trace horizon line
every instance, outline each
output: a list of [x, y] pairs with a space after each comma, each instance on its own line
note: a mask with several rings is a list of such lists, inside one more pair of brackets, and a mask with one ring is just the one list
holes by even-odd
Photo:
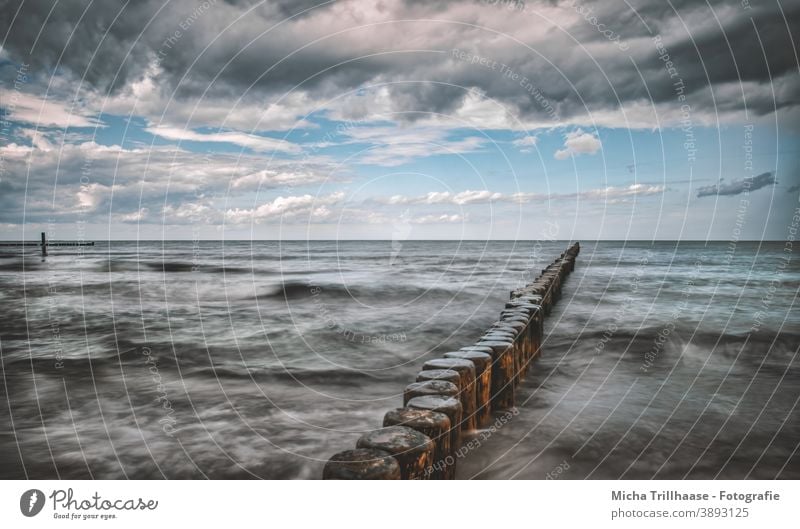
[[[728, 239], [550, 239], [546, 240], [536, 239], [414, 239], [410, 238], [400, 241], [411, 242], [541, 242], [546, 243], [569, 242], [729, 242], [739, 243], [744, 242], [785, 242], [789, 239], [739, 239], [735, 241]], [[397, 242], [399, 239], [347, 239], [343, 238], [335, 239], [198, 239], [186, 238], [164, 239], [48, 239], [48, 242], [180, 242], [311, 242]], [[0, 239], [0, 243], [31, 243], [40, 244], [40, 240]]]

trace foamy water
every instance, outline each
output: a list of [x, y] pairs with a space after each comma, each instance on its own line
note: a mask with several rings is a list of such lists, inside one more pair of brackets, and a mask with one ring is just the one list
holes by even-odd
[[[31, 250], [4, 249], [0, 257], [0, 307], [3, 389], [2, 477], [127, 478], [319, 478], [325, 459], [337, 451], [352, 448], [361, 433], [379, 426], [384, 412], [401, 404], [402, 392], [426, 359], [472, 343], [497, 316], [511, 289], [526, 281], [568, 246], [566, 242], [199, 242], [139, 242], [103, 243], [83, 250], [55, 248], [45, 260]], [[800, 340], [800, 317], [796, 309], [800, 272], [796, 260], [785, 261], [782, 243], [739, 244], [732, 255], [727, 243], [585, 243], [561, 300], [545, 324], [544, 355], [523, 384], [516, 416], [459, 461], [459, 477], [505, 478], [798, 477], [796, 406], [800, 393], [796, 354]]]

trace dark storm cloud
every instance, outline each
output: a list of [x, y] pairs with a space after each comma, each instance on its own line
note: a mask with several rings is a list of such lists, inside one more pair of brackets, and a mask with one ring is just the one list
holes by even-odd
[[774, 185], [776, 181], [771, 171], [759, 175], [738, 180], [734, 180], [728, 183], [722, 183], [700, 187], [698, 191], [697, 197], [712, 196], [738, 195], [745, 192], [751, 192], [767, 186]]
[[402, 113], [429, 112], [448, 113], [458, 108], [466, 94], [464, 87], [426, 82], [414, 82], [394, 85], [390, 87], [395, 111]]
[[[510, 10], [501, 2], [334, 2], [293, 1], [267, 2], [209, 0], [207, 10], [196, 17], [199, 3], [186, 0], [103, 1], [71, 0], [58, 2], [51, 13], [51, 0], [25, 1], [18, 13], [16, 3], [5, 1], [0, 12], [0, 32], [9, 32], [3, 48], [16, 60], [28, 62], [44, 77], [56, 67], [103, 93], [117, 91], [145, 74], [158, 56], [160, 88], [188, 101], [205, 92], [209, 105], [226, 104], [242, 95], [274, 99], [295, 86], [320, 101], [371, 83], [412, 81], [416, 85], [394, 84], [389, 88], [395, 110], [447, 113], [460, 106], [468, 89], [475, 88], [516, 112], [518, 118], [547, 118], [546, 111], [533, 94], [494, 71], [453, 60], [449, 52], [457, 47], [506, 64], [513, 72], [529, 78], [564, 118], [648, 100], [675, 104], [676, 90], [652, 41], [653, 34], [661, 34], [695, 111], [739, 112], [745, 105], [758, 115], [798, 103], [796, 64], [789, 31], [800, 23], [800, 3], [783, 5], [786, 21], [776, 3], [752, 4], [751, 8], [716, 0], [709, 5], [688, 1], [643, 0], [631, 3], [635, 11], [618, 2], [524, 2], [524, 10]], [[623, 51], [596, 27], [600, 22], [630, 47]], [[747, 83], [746, 90], [729, 90], [741, 80]], [[769, 88], [772, 81], [780, 88], [773, 93]], [[562, 28], [547, 23], [542, 14]], [[170, 44], [177, 30], [182, 35]]]
[[[46, 0], [34, 0], [22, 2], [7, 0], [0, 5], [0, 30], [5, 37], [3, 47], [12, 54], [14, 60], [30, 64], [45, 77], [56, 68], [60, 67], [96, 86], [103, 88], [110, 88], [124, 84], [130, 71], [139, 71], [147, 65], [147, 46], [133, 46], [151, 18], [161, 5], [154, 2], [125, 2], [118, 0], [109, 0], [102, 2], [92, 2], [88, 0], [70, 0], [56, 3]], [[111, 24], [119, 16], [117, 23]]]

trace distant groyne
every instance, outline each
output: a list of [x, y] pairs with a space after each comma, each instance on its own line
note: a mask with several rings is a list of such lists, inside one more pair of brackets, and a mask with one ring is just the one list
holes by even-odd
[[[388, 411], [384, 417], [382, 428], [363, 434], [354, 449], [337, 453], [325, 464], [322, 479], [454, 479], [458, 455], [464, 443], [474, 431], [490, 424], [496, 412], [515, 409], [517, 387], [533, 362], [541, 353], [544, 319], [561, 296], [562, 283], [574, 269], [580, 246], [577, 241], [541, 272], [534, 281], [522, 288], [513, 290], [499, 317], [476, 343], [425, 362], [415, 380], [404, 389], [402, 407]], [[508, 413], [498, 417], [505, 422], [511, 420]]]
[[47, 247], [61, 247], [94, 246], [94, 241], [47, 241], [45, 232], [41, 232], [41, 241], [4, 241], [0, 242], [0, 247], [40, 247], [41, 249], [42, 256], [47, 256]]

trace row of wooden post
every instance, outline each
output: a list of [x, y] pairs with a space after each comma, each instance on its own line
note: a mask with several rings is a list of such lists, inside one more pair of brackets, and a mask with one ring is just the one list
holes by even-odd
[[461, 438], [490, 423], [494, 411], [511, 409], [515, 406], [515, 390], [531, 364], [541, 353], [544, 317], [560, 297], [562, 282], [573, 269], [580, 247], [577, 242], [543, 271], [536, 280], [522, 288], [513, 291], [499, 318], [476, 343], [425, 362], [415, 381], [405, 388], [402, 407], [386, 412], [382, 428], [362, 435], [354, 449], [334, 454], [323, 469], [323, 479], [454, 479]]

